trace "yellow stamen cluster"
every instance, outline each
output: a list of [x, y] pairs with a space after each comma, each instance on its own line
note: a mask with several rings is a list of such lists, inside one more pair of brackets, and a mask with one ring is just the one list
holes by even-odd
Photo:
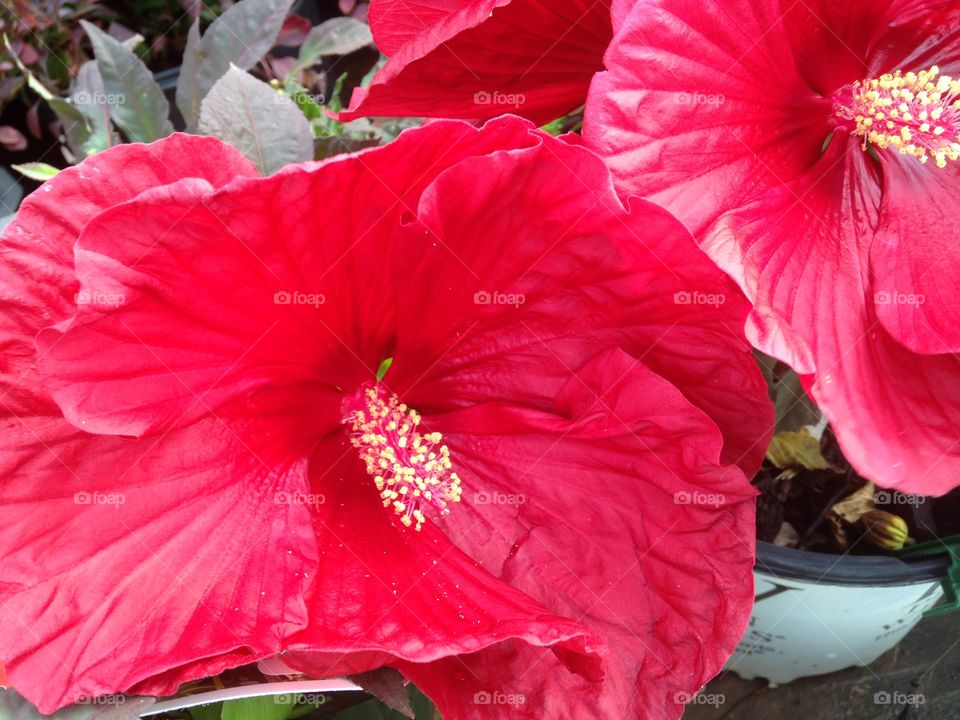
[[441, 443], [442, 435], [437, 432], [421, 434], [417, 429], [421, 421], [419, 414], [402, 403], [395, 394], [389, 394], [378, 386], [367, 388], [363, 395], [363, 409], [353, 411], [346, 419], [353, 432], [351, 443], [359, 452], [368, 472], [372, 476], [385, 508], [392, 507], [402, 524], [419, 531], [426, 519], [421, 509], [425, 506], [432, 506], [441, 514], [449, 513], [448, 504], [460, 501], [462, 493], [460, 478], [452, 470], [449, 449]]
[[947, 160], [960, 160], [960, 82], [946, 75], [940, 75], [937, 65], [928, 70], [904, 73], [900, 71], [855, 83], [852, 87], [852, 96], [837, 104], [836, 113], [840, 118], [857, 123], [853, 133], [864, 138], [864, 147], [869, 143], [880, 149], [894, 148], [901, 154], [913, 156], [925, 165], [932, 156], [938, 168], [946, 168]]

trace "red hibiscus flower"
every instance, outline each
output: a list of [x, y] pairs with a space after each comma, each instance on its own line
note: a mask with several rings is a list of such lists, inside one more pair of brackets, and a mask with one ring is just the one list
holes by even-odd
[[[591, 77], [603, 67], [602, 56], [612, 36], [610, 0], [487, 0], [465, 3], [460, 0], [372, 0], [369, 18], [375, 42], [390, 59], [368, 88], [356, 89], [349, 108], [338, 116], [344, 121], [365, 116], [417, 116], [473, 119], [490, 118], [507, 112], [520, 114], [539, 123], [546, 123], [584, 104]], [[618, 0], [613, 7], [621, 13], [628, 0]]]
[[897, 0], [857, 3], [738, 0], [710, 6], [684, 0], [644, 0], [636, 5], [606, 57], [608, 71], [597, 76], [588, 101], [585, 134], [588, 144], [606, 155], [623, 193], [639, 193], [665, 204], [690, 226], [713, 259], [737, 280], [755, 306], [747, 322], [748, 335], [758, 348], [787, 362], [803, 375], [814, 398], [834, 424], [844, 451], [862, 473], [882, 484], [910, 492], [941, 494], [960, 482], [960, 246], [954, 225], [960, 201], [958, 92], [960, 7], [954, 2], [908, 2]]
[[384, 148], [254, 178], [251, 164], [215, 139], [175, 135], [151, 145], [120, 145], [60, 174], [29, 198], [2, 237], [4, 426], [0, 486], [0, 651], [13, 686], [47, 713], [86, 693], [168, 694], [184, 681], [280, 653], [290, 666], [321, 678], [393, 665], [437, 700], [445, 718], [678, 716], [681, 699], [715, 673], [739, 637], [750, 607], [754, 496], [742, 470], [754, 471], [765, 446], [769, 404], [739, 329], [747, 312], [734, 285], [699, 254], [691, 236], [668, 213], [644, 201], [621, 206], [602, 160], [512, 117], [477, 128], [452, 120], [409, 131]]

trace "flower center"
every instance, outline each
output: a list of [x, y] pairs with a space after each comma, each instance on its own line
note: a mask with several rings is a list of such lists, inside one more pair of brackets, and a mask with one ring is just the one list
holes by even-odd
[[925, 165], [932, 156], [938, 168], [946, 168], [947, 160], [960, 160], [960, 82], [946, 75], [940, 75], [937, 65], [930, 69], [918, 72], [884, 74], [880, 78], [860, 81], [839, 91], [834, 98], [834, 111], [837, 118], [848, 122], [840, 123], [854, 134], [863, 137], [865, 150], [868, 143], [880, 149], [895, 148], [900, 154], [913, 156]]
[[449, 449], [441, 443], [442, 436], [439, 432], [421, 433], [417, 429], [421, 421], [419, 414], [402, 403], [398, 397], [377, 384], [366, 388], [347, 411], [343, 422], [352, 429], [351, 443], [357, 450], [375, 484], [385, 508], [392, 507], [402, 524], [419, 531], [425, 521], [423, 508], [432, 507], [440, 514], [448, 513], [448, 504], [460, 502], [462, 491], [459, 477], [452, 470]]

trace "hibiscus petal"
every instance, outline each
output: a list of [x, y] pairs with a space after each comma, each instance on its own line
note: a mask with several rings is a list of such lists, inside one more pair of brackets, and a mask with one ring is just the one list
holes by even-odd
[[576, 621], [546, 610], [541, 604], [494, 577], [459, 548], [460, 532], [450, 534], [444, 523], [429, 523], [416, 533], [395, 522], [392, 511], [383, 507], [377, 490], [344, 433], [330, 438], [313, 455], [313, 487], [319, 499], [314, 517], [321, 558], [318, 570], [323, 582], [310, 597], [311, 626], [291, 639], [283, 661], [318, 678], [359, 672], [397, 661], [425, 662], [476, 651], [512, 638], [533, 646], [553, 649], [572, 668], [596, 681], [603, 677], [602, 664], [607, 650], [593, 632]]
[[[304, 465], [216, 420], [158, 438], [136, 441], [90, 437], [56, 418], [14, 418], [7, 420], [0, 455], [4, 480], [0, 495], [0, 544], [5, 550], [0, 573], [0, 617], [5, 628], [0, 644], [12, 685], [47, 713], [85, 696], [126, 691], [139, 682], [145, 693], [171, 693], [179, 683], [278, 652], [283, 637], [306, 625], [306, 576], [317, 560], [306, 508], [272, 501], [275, 493], [305, 489]], [[149, 680], [164, 673], [163, 683]]]
[[515, 111], [541, 124], [567, 113], [583, 103], [591, 76], [601, 67], [602, 54], [611, 36], [610, 10], [607, 4], [590, 0], [568, 0], [562, 4], [545, 0], [488, 0], [470, 4], [423, 0], [415, 2], [372, 3], [371, 16], [375, 37], [391, 58], [369, 87], [355, 90], [349, 108], [338, 116], [345, 121], [365, 116], [420, 116], [480, 119]]
[[960, 10], [952, 0], [887, 0], [865, 3], [840, 3], [829, 0], [807, 0], [786, 6], [784, 18], [798, 66], [809, 84], [828, 98], [841, 86], [897, 70], [922, 70], [938, 64], [944, 72], [952, 72], [960, 60], [956, 55], [956, 23], [960, 15]]
[[398, 329], [396, 357], [385, 382], [415, 408], [437, 412], [468, 403], [503, 399], [547, 409], [575, 368], [603, 348], [618, 344], [670, 379], [721, 427], [727, 442], [723, 456], [751, 473], [758, 468], [773, 421], [765, 386], [741, 332], [747, 308], [735, 286], [700, 253], [690, 235], [668, 213], [649, 203], [635, 200], [627, 210], [618, 201], [607, 170], [593, 154], [543, 134], [537, 147], [466, 160], [447, 171], [423, 196], [419, 213], [426, 227], [412, 227], [394, 262], [411, 286], [430, 286], [430, 293], [400, 293], [396, 299]]
[[475, 692], [525, 698], [516, 710], [519, 717], [590, 719], [635, 716], [680, 717], [683, 695], [693, 694], [717, 671], [739, 639], [749, 614], [753, 552], [753, 491], [742, 472], [719, 461], [721, 438], [712, 422], [667, 381], [621, 350], [608, 350], [589, 362], [560, 393], [553, 414], [497, 402], [423, 419], [426, 424], [441, 431], [463, 478], [465, 507], [456, 507], [441, 523], [469, 553], [504, 580], [542, 601], [553, 612], [578, 618], [597, 631], [610, 647], [609, 670], [600, 686], [561, 672], [555, 656], [516, 642], [422, 668], [407, 663], [401, 669], [440, 705], [444, 718], [499, 718], [506, 712], [502, 701], [485, 708], [474, 703]]
[[[213, 138], [174, 134], [154, 144], [128, 144], [88, 158], [78, 165], [66, 169], [25, 199], [16, 216], [4, 230], [0, 242], [0, 285], [3, 289], [4, 311], [0, 316], [0, 345], [3, 349], [3, 359], [0, 363], [3, 385], [8, 394], [6, 403], [16, 408], [13, 386], [36, 387], [36, 381], [26, 381], [24, 373], [32, 373], [34, 353], [33, 338], [39, 329], [69, 317], [76, 310], [75, 295], [78, 289], [73, 269], [73, 247], [84, 226], [103, 210], [130, 199], [147, 189], [186, 178], [200, 178], [218, 187], [238, 176], [257, 174], [253, 165], [235, 150]], [[24, 402], [34, 402], [30, 392]]]
[[832, 423], [846, 457], [865, 476], [882, 485], [920, 494], [941, 494], [956, 484], [960, 461], [956, 419], [960, 401], [950, 377], [960, 370], [960, 362], [955, 355], [922, 356], [911, 353], [884, 330], [874, 313], [873, 297], [880, 285], [872, 285], [864, 270], [877, 220], [879, 193], [875, 170], [854, 142], [835, 142], [814, 171], [787, 186], [772, 190], [757, 202], [726, 214], [707, 236], [704, 246], [723, 267], [739, 267], [745, 289], [756, 305], [748, 331], [759, 349], [792, 364], [801, 372], [816, 372], [816, 380], [807, 379], [812, 395]]
[[[201, 484], [191, 503], [174, 507], [168, 489], [178, 476], [151, 445], [87, 436], [63, 421], [55, 404], [40, 391], [33, 337], [46, 324], [63, 320], [74, 312], [77, 286], [72, 267], [73, 245], [82, 228], [97, 214], [156, 185], [192, 176], [220, 186], [239, 175], [255, 173], [251, 163], [216, 139], [174, 135], [151, 145], [130, 144], [92, 157], [64, 171], [27, 199], [0, 239], [0, 280], [4, 286], [8, 309], [0, 318], [0, 344], [3, 348], [0, 462], [0, 542], [5, 558], [0, 568], [0, 619], [7, 630], [0, 639], [0, 654], [6, 661], [10, 682], [47, 713], [86, 694], [124, 690], [124, 683], [196, 659], [200, 676], [209, 670], [215, 653], [233, 653], [237, 664], [273, 645], [281, 625], [303, 623], [305, 614], [294, 583], [285, 588], [290, 597], [263, 602], [263, 613], [247, 615], [257, 632], [242, 641], [218, 623], [202, 628], [217, 608], [259, 595], [259, 579], [220, 588], [208, 586], [217, 575], [216, 564], [201, 568], [195, 537], [211, 537], [215, 561], [238, 563], [256, 575], [271, 553], [288, 546], [297, 550], [283, 565], [296, 568], [307, 561], [296, 537], [285, 538], [256, 521], [268, 514], [233, 495]], [[200, 449], [177, 470], [189, 474], [191, 462], [210, 461], [222, 447], [210, 441], [224, 432], [209, 426]], [[252, 512], [235, 527], [223, 521], [225, 505], [232, 501]], [[236, 541], [255, 533], [265, 543], [261, 553], [238, 552]], [[217, 638], [203, 649], [183, 643], [183, 656], [171, 651], [186, 631], [200, 643]], [[141, 592], [150, 593], [155, 605], [145, 612]], [[107, 547], [118, 554], [108, 562], [102, 553]], [[158, 550], [153, 556], [146, 550], [152, 542]]]
[[[295, 404], [305, 392], [318, 408], [331, 406], [322, 397], [373, 377], [393, 339], [392, 265], [368, 260], [382, 251], [403, 214], [415, 208], [419, 193], [435, 175], [461, 158], [503, 146], [532, 144], [529, 123], [515, 119], [489, 123], [481, 132], [460, 122], [436, 124], [406, 135], [383, 149], [282, 171], [269, 178], [240, 181], [217, 193], [201, 181], [185, 181], [152, 191], [100, 215], [85, 231], [78, 245], [77, 268], [83, 291], [92, 301], [69, 327], [47, 330], [40, 338], [48, 387], [70, 421], [91, 432], [138, 436], [188, 423], [249, 392], [269, 386], [284, 388]], [[301, 429], [304, 437], [319, 436], [340, 418], [316, 411]], [[324, 198], [330, 213], [321, 212], [306, 198]]]
[[870, 254], [871, 267], [874, 273], [874, 299], [877, 315], [887, 331], [913, 352], [924, 354], [958, 353], [960, 349], [960, 246], [951, 231], [960, 203], [960, 172], [953, 167], [941, 169], [922, 165], [911, 158], [884, 157], [883, 170], [884, 191], [879, 226]]
[[423, 43], [425, 47], [447, 41], [464, 29], [480, 23], [499, 7], [509, 4], [510, 0], [484, 0], [480, 2], [464, 3], [457, 0], [376, 0], [371, 3], [368, 17], [377, 47], [386, 55], [392, 56], [409, 43]]
[[697, 234], [725, 208], [737, 206], [766, 188], [795, 176], [813, 164], [827, 134], [819, 113], [829, 113], [830, 101], [819, 97], [805, 83], [796, 68], [777, 4], [740, 0], [708, 5], [692, 0], [653, 0], [637, 3], [604, 57], [607, 71], [597, 75], [591, 86], [584, 122], [586, 144], [607, 159], [623, 194], [643, 195], [667, 206]]

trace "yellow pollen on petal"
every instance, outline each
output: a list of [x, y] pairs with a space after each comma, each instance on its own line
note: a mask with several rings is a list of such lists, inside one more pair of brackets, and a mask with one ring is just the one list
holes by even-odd
[[401, 402], [395, 394], [388, 393], [379, 385], [366, 388], [359, 399], [363, 407], [348, 413], [344, 420], [351, 430], [351, 440], [373, 481], [385, 508], [391, 508], [404, 526], [419, 531], [425, 522], [424, 507], [429, 505], [440, 515], [449, 513], [449, 504], [460, 502], [462, 494], [461, 480], [453, 470], [448, 447], [442, 444], [442, 435], [438, 431], [422, 434], [417, 430], [422, 417]]
[[863, 138], [864, 149], [869, 144], [880, 150], [892, 149], [901, 154], [914, 157], [925, 165], [931, 157], [938, 168], [945, 168], [948, 162], [960, 160], [960, 81], [941, 73], [936, 65], [927, 70], [904, 73], [900, 71], [857, 82], [835, 95], [834, 110], [839, 125], [846, 125], [853, 134]]

